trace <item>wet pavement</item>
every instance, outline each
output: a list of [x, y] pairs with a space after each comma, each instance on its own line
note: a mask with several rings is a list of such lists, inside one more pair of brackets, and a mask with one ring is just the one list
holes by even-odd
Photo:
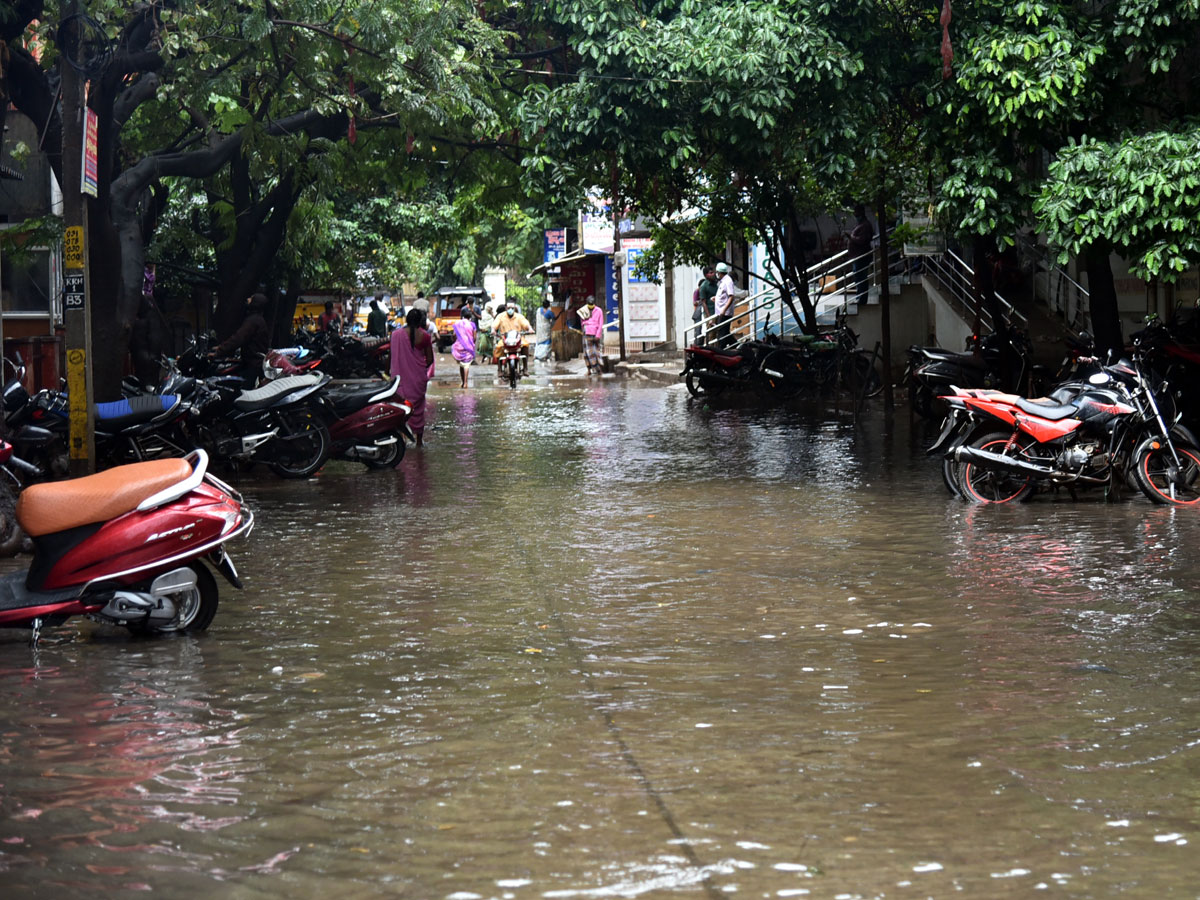
[[394, 473], [335, 463], [308, 483], [247, 476], [238, 483], [259, 517], [254, 534], [230, 548], [248, 586], [227, 590], [210, 632], [198, 638], [146, 639], [87, 623], [52, 630], [33, 652], [18, 633], [0, 632], [0, 877], [5, 897], [122, 896], [508, 898], [710, 897], [1015, 897], [1194, 897], [1200, 873], [1200, 570], [1196, 513], [1127, 502], [1041, 497], [1019, 508], [974, 508], [948, 498], [923, 447], [933, 436], [901, 412], [889, 430], [873, 408], [856, 424], [848, 416], [694, 401], [680, 387], [560, 374], [501, 389], [480, 373], [469, 391], [438, 383], [427, 448], [409, 453]]

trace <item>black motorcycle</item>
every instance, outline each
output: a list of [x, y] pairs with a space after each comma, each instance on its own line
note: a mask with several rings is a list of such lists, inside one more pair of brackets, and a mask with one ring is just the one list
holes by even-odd
[[950, 393], [950, 387], [1008, 390], [1020, 393], [1031, 393], [1034, 382], [1030, 340], [1021, 330], [1010, 327], [983, 337], [972, 335], [967, 341], [965, 353], [933, 347], [910, 346], [904, 378], [908, 386], [910, 406], [918, 415], [928, 418], [944, 413], [945, 405], [937, 401], [940, 396]]
[[196, 381], [191, 413], [185, 425], [186, 432], [196, 445], [208, 451], [210, 456], [234, 466], [261, 461], [281, 477], [305, 478], [319, 470], [329, 457], [332, 447], [330, 435], [322, 417], [320, 391], [330, 380], [327, 375], [308, 374], [275, 379], [254, 390], [243, 390], [234, 379], [219, 376]]

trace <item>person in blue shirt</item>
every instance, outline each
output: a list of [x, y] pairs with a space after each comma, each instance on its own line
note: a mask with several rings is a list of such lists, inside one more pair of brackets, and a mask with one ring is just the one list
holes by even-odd
[[552, 328], [557, 316], [550, 307], [550, 299], [543, 299], [541, 308], [537, 313], [535, 319], [536, 332], [535, 341], [535, 359], [541, 361], [549, 359], [551, 352], [551, 336]]

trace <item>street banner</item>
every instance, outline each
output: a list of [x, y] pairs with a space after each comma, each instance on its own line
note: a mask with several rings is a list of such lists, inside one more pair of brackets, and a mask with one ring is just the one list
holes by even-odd
[[81, 193], [90, 195], [94, 198], [98, 197], [98, 117], [95, 111], [90, 108], [85, 108], [85, 115], [82, 170], [81, 179]]

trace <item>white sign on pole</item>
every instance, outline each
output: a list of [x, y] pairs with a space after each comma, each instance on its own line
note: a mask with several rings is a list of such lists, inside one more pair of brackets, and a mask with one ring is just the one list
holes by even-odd
[[621, 251], [624, 258], [621, 270], [623, 297], [625, 338], [629, 343], [633, 341], [659, 343], [665, 340], [665, 292], [662, 284], [656, 284], [635, 271], [637, 260], [653, 243], [649, 238], [628, 238], [621, 241]]

